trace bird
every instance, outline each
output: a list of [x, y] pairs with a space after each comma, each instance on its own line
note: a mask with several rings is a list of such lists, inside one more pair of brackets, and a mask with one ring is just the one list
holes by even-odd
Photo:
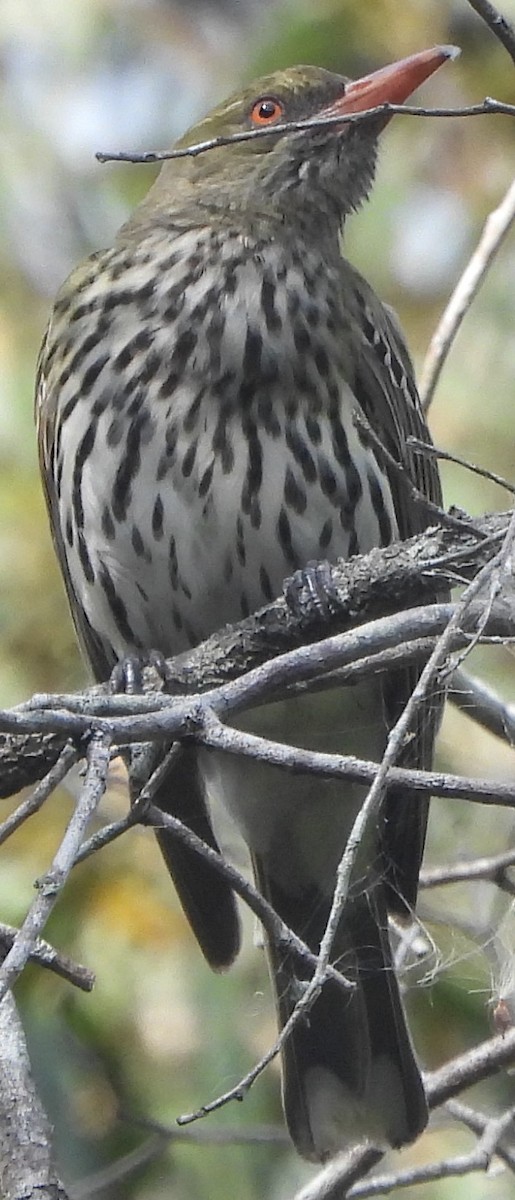
[[[430, 440], [408, 350], [394, 314], [344, 255], [342, 239], [347, 218], [365, 202], [373, 185], [379, 137], [397, 106], [457, 51], [437, 45], [354, 80], [316, 66], [292, 67], [261, 78], [225, 100], [177, 142], [182, 155], [165, 161], [155, 181], [108, 248], [96, 252], [73, 271], [57, 295], [37, 364], [36, 409], [40, 462], [51, 530], [79, 640], [95, 679], [105, 681], [123, 663], [155, 653], [169, 657], [196, 645], [229, 622], [237, 622], [281, 594], [285, 579], [321, 560], [335, 562], [413, 535], [431, 523], [426, 502], [442, 503], [436, 459], [414, 454], [408, 437]], [[428, 1122], [426, 1098], [396, 979], [388, 929], [389, 914], [412, 918], [428, 815], [420, 797], [389, 790], [376, 825], [362, 846], [332, 947], [331, 964], [354, 986], [345, 992], [333, 977], [326, 980], [308, 1013], [297, 1022], [282, 1050], [282, 1096], [287, 1125], [298, 1154], [320, 1163], [353, 1144], [399, 1147], [415, 1139]], [[257, 886], [288, 926], [317, 954], [330, 911], [337, 868], [366, 792], [362, 785], [321, 779], [218, 753], [186, 741], [171, 778], [162, 783], [155, 801], [218, 850], [211, 811], [221, 799], [248, 847]], [[418, 674], [407, 667], [320, 694], [292, 697], [237, 715], [237, 727], [293, 745], [381, 760], [390, 728], [410, 695]], [[162, 827], [157, 839], [199, 946], [215, 971], [230, 967], [240, 948], [240, 926], [235, 897], [226, 879]], [[279, 1024], [282, 1029], [307, 985], [310, 971], [268, 939], [267, 952]], [[399, 761], [406, 766], [430, 767], [440, 705], [431, 697], [420, 710]], [[214, 140], [213, 148], [190, 156], [187, 149]], [[282, 125], [301, 121], [308, 125], [288, 131]], [[374, 109], [360, 121], [347, 118]]]

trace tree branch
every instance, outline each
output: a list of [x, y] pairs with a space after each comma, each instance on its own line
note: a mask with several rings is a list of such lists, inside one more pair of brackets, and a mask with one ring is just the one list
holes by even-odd
[[456, 862], [427, 869], [421, 873], [419, 884], [421, 890], [426, 890], [457, 883], [479, 880], [488, 880], [502, 887], [506, 871], [515, 864], [515, 847], [503, 853], [487, 857], [476, 858], [468, 862]]
[[[515, 1059], [515, 1029], [506, 1034], [492, 1038], [452, 1060], [437, 1071], [425, 1073], [424, 1079], [429, 1110], [433, 1111], [443, 1105], [454, 1104], [457, 1116], [482, 1136], [491, 1127], [489, 1118], [483, 1117], [455, 1101], [454, 1097], [473, 1085], [490, 1077], [502, 1068], [512, 1066]], [[368, 1146], [337, 1157], [295, 1196], [295, 1200], [342, 1200], [342, 1196], [355, 1199], [378, 1192], [361, 1190], [374, 1185], [374, 1180], [362, 1184], [356, 1182], [381, 1161], [382, 1152]], [[502, 1136], [505, 1131], [504, 1123], [495, 1129], [495, 1138], [501, 1138], [501, 1142], [496, 1151], [511, 1168], [515, 1162], [514, 1155], [503, 1151]], [[389, 1193], [397, 1184], [398, 1176], [393, 1174], [383, 1179], [380, 1191]], [[398, 1183], [403, 1184], [404, 1171]], [[510, 1121], [514, 1114], [510, 1109]]]
[[103, 795], [109, 762], [109, 740], [101, 735], [92, 738], [87, 751], [88, 768], [81, 796], [73, 813], [64, 836], [55, 855], [51, 868], [36, 884], [37, 895], [0, 969], [0, 1002], [12, 986], [36, 948], [39, 936], [69, 875], [86, 829]]
[[515, 106], [486, 96], [482, 102], [469, 106], [432, 108], [387, 102], [357, 113], [344, 114], [336, 116], [279, 123], [271, 127], [244, 130], [228, 135], [222, 135], [186, 146], [164, 151], [149, 151], [142, 153], [130, 151], [98, 151], [95, 156], [100, 163], [115, 162], [128, 162], [136, 164], [152, 164], [187, 157], [193, 157], [220, 148], [265, 137], [269, 139], [280, 136], [294, 134], [304, 131], [313, 131], [345, 124], [355, 124], [374, 116], [392, 116], [396, 114], [420, 118], [442, 118], [471, 117], [495, 114], [515, 117]]
[[508, 742], [511, 746], [515, 746], [515, 704], [506, 702], [486, 683], [459, 669], [455, 673], [452, 680], [449, 694], [456, 706], [496, 736]]
[[469, 0], [469, 4], [482, 19], [491, 30], [494, 35], [501, 43], [507, 51], [515, 64], [515, 29], [506, 17], [502, 16], [489, 0]]
[[0, 1192], [3, 1200], [70, 1200], [55, 1173], [51, 1142], [51, 1128], [35, 1090], [23, 1031], [12, 996], [9, 992], [0, 1003]]
[[[85, 967], [72, 961], [69, 957], [59, 952], [45, 940], [38, 938], [34, 944], [29, 955], [30, 961], [42, 967], [47, 969], [86, 992], [91, 992], [95, 982], [95, 974]], [[11, 947], [19, 933], [18, 929], [0, 922], [0, 945], [6, 948]]]
[[[507, 530], [508, 514], [495, 514], [473, 521], [476, 533], [470, 532], [470, 520], [462, 531], [434, 528], [415, 538], [330, 567], [330, 607], [322, 612], [307, 588], [297, 588], [295, 610], [284, 596], [248, 619], [213, 636], [190, 652], [179, 656], [167, 664], [167, 691], [179, 696], [218, 687], [296, 647], [298, 656], [297, 666], [309, 653], [298, 646], [327, 637], [328, 632], [345, 629], [432, 599], [436, 584], [455, 581], [457, 571], [461, 580], [471, 579], [492, 554]], [[44, 708], [70, 707], [81, 713], [112, 716], [117, 712], [155, 712], [170, 704], [168, 697], [158, 694], [163, 685], [152, 667], [144, 672], [144, 697], [113, 697], [109, 684], [100, 685], [74, 697], [35, 697], [30, 703], [0, 715], [0, 795], [5, 797], [41, 778], [58, 758], [70, 736], [76, 741], [88, 727], [87, 719], [56, 718]], [[499, 635], [513, 633], [510, 597], [506, 598], [504, 619], [497, 629]], [[361, 656], [365, 656], [360, 627], [355, 630], [354, 657], [361, 643]], [[417, 634], [405, 626], [400, 630], [402, 644]], [[129, 735], [148, 741], [148, 723], [139, 734]], [[316, 654], [311, 656], [313, 678]], [[130, 734], [126, 724], [123, 736]]]
[[498, 207], [490, 213], [485, 223], [479, 242], [452, 295], [432, 337], [422, 370], [419, 389], [423, 410], [428, 411], [445, 361], [461, 324], [473, 301], [485, 277], [492, 262], [515, 219], [515, 180], [510, 186]]

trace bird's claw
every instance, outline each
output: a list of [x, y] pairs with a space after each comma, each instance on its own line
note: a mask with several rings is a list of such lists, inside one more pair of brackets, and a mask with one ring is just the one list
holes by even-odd
[[285, 601], [293, 614], [303, 621], [312, 619], [314, 610], [319, 618], [328, 624], [340, 608], [340, 602], [337, 591], [333, 581], [331, 565], [326, 561], [309, 563], [303, 568], [296, 571], [293, 576], [285, 581], [284, 588]]
[[113, 693], [122, 693], [128, 695], [140, 695], [143, 691], [143, 671], [145, 667], [153, 667], [162, 681], [166, 685], [168, 674], [165, 656], [159, 651], [152, 650], [139, 654], [129, 654], [123, 657], [114, 667], [110, 677], [110, 687]]

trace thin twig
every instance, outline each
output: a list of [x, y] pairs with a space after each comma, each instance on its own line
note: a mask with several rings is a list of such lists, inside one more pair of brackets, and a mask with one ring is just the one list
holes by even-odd
[[[515, 1029], [504, 1035], [499, 1035], [456, 1057], [439, 1070], [423, 1074], [429, 1111], [451, 1103], [454, 1097], [475, 1084], [493, 1075], [499, 1070], [512, 1065], [515, 1058]], [[370, 1147], [362, 1147], [335, 1160], [296, 1195], [295, 1200], [340, 1200], [344, 1197], [362, 1197], [366, 1193], [353, 1191], [352, 1186], [365, 1188], [369, 1184], [354, 1183], [381, 1161], [382, 1153]], [[486, 1118], [482, 1122], [478, 1115], [476, 1130], [482, 1135], [491, 1129], [490, 1119]], [[502, 1143], [497, 1152], [511, 1167], [515, 1158], [503, 1154]], [[397, 1185], [397, 1175], [389, 1177], [388, 1189], [383, 1185], [383, 1192]], [[498, 1126], [495, 1130], [495, 1137], [501, 1137], [503, 1132]], [[512, 1120], [512, 1111], [502, 1115]], [[467, 1120], [462, 1114], [459, 1119]]]
[[[473, 1132], [481, 1136], [489, 1123], [488, 1116], [457, 1100], [449, 1100], [445, 1105], [445, 1111], [451, 1115], [453, 1119], [457, 1120], [464, 1124]], [[511, 1170], [515, 1172], [515, 1152], [510, 1144], [511, 1139], [500, 1138], [496, 1148], [496, 1155], [504, 1161]]]
[[[378, 763], [359, 759], [351, 755], [342, 755], [308, 750], [283, 744], [226, 726], [212, 713], [207, 712], [202, 727], [195, 736], [195, 741], [212, 749], [240, 757], [246, 757], [271, 765], [287, 772], [316, 774], [326, 779], [346, 779], [355, 783], [369, 784], [374, 780], [378, 767]], [[427, 796], [431, 795], [509, 807], [515, 807], [515, 789], [513, 785], [447, 773], [396, 767], [391, 767], [387, 786], [396, 791], [410, 791]]]
[[[377, 459], [391, 469], [399, 480], [405, 491], [407, 499], [415, 506], [421, 508], [433, 519], [435, 524], [459, 531], [466, 529], [473, 532], [475, 528], [472, 521], [465, 516], [460, 517], [444, 510], [416, 487], [408, 472], [407, 465], [397, 461], [384, 444], [362, 412], [356, 410], [353, 414], [353, 421], [358, 430], [375, 450]], [[406, 445], [416, 443], [416, 439], [407, 439]]]
[[76, 747], [71, 744], [67, 744], [62, 751], [54, 765], [50, 769], [47, 774], [37, 785], [32, 792], [0, 826], [0, 846], [4, 843], [26, 820], [40, 809], [46, 800], [68, 773], [71, 768], [78, 760], [80, 756]]
[[515, 29], [505, 16], [501, 15], [495, 7], [490, 2], [490, 0], [469, 0], [469, 4], [484, 21], [507, 51], [515, 64]]
[[499, 879], [508, 868], [515, 865], [515, 847], [503, 853], [487, 857], [475, 858], [469, 862], [455, 862], [424, 870], [420, 876], [419, 885], [421, 890], [426, 890], [442, 886], [475, 880], [490, 880], [494, 883], [499, 883]]
[[141, 1146], [125, 1155], [106, 1167], [82, 1179], [80, 1183], [71, 1185], [69, 1189], [70, 1200], [85, 1200], [133, 1175], [143, 1166], [158, 1159], [170, 1145], [183, 1144], [202, 1147], [208, 1145], [227, 1147], [249, 1146], [268, 1148], [273, 1145], [287, 1147], [291, 1142], [285, 1129], [279, 1126], [231, 1127], [216, 1128], [201, 1126], [186, 1128], [175, 1125], [171, 1126], [155, 1121], [121, 1115], [123, 1119], [138, 1127], [152, 1131], [153, 1135], [145, 1140]]
[[[39, 937], [29, 955], [30, 960], [36, 964], [51, 971], [86, 992], [91, 992], [94, 986], [95, 980], [94, 973], [56, 950], [51, 944]], [[2, 923], [0, 925], [0, 944], [5, 947], [10, 947], [14, 944], [18, 931], [15, 927]]]
[[[257, 889], [233, 866], [218, 852], [212, 848], [176, 817], [164, 812], [153, 804], [149, 804], [142, 813], [140, 818], [142, 822], [155, 828], [165, 828], [173, 834], [179, 842], [207, 861], [224, 878], [258, 918], [269, 937], [280, 950], [297, 957], [314, 972], [318, 961], [317, 956], [311, 952], [303, 940], [291, 931]], [[346, 980], [342, 973], [329, 967], [328, 975], [345, 991], [354, 989], [354, 984]]]
[[515, 106], [486, 96], [482, 102], [470, 106], [433, 108], [387, 103], [356, 113], [313, 119], [284, 122], [271, 127], [242, 130], [230, 135], [222, 135], [185, 146], [166, 151], [130, 152], [123, 151], [113, 152], [98, 151], [95, 156], [100, 163], [113, 162], [128, 162], [138, 164], [150, 164], [187, 157], [195, 157], [208, 151], [265, 137], [269, 139], [286, 134], [293, 134], [304, 131], [315, 131], [345, 124], [355, 124], [374, 116], [402, 114], [408, 116], [438, 118], [471, 117], [492, 114], [515, 116]]
[[[419, 1165], [395, 1172], [375, 1177], [371, 1180], [355, 1184], [347, 1193], [348, 1200], [364, 1200], [368, 1197], [387, 1194], [395, 1189], [447, 1178], [458, 1177], [478, 1171], [484, 1172], [488, 1169], [500, 1139], [513, 1119], [514, 1109], [510, 1110], [499, 1117], [490, 1119], [487, 1123], [479, 1140], [469, 1153], [439, 1160], [438, 1162]], [[333, 1200], [337, 1200], [337, 1192], [333, 1191]], [[327, 1200], [331, 1200], [331, 1193], [327, 1192]]]
[[269, 1064], [280, 1054], [294, 1029], [301, 1021], [306, 1019], [309, 1011], [320, 992], [322, 986], [333, 972], [322, 968], [318, 959], [312, 978], [271, 1046], [235, 1085], [219, 1095], [213, 1100], [200, 1106], [197, 1110], [182, 1114], [177, 1119], [178, 1126], [188, 1125], [217, 1111], [234, 1101], [240, 1102], [244, 1100], [250, 1089]]
[[427, 1073], [424, 1077], [428, 1102], [431, 1109], [439, 1107], [449, 1100], [454, 1098], [473, 1085], [491, 1077], [500, 1070], [512, 1067], [515, 1061], [515, 1028], [505, 1033], [499, 1034], [484, 1041], [479, 1045], [452, 1060], [437, 1070]]
[[107, 1189], [113, 1188], [122, 1181], [133, 1175], [143, 1167], [159, 1159], [168, 1147], [168, 1139], [162, 1134], [156, 1134], [144, 1141], [142, 1145], [124, 1155], [105, 1167], [69, 1186], [69, 1200], [87, 1200], [101, 1192], [107, 1194]]
[[113, 822], [96, 832], [83, 842], [75, 857], [74, 865], [77, 865], [124, 834], [125, 832], [139, 823], [139, 815], [131, 809], [125, 817]]
[[52, 1144], [52, 1128], [35, 1089], [24, 1033], [12, 995], [8, 993], [0, 1004], [0, 1172], [2, 1200], [70, 1200], [56, 1174]]
[[98, 806], [105, 790], [110, 754], [110, 739], [105, 733], [92, 736], [87, 753], [88, 768], [81, 795], [54, 858], [50, 870], [36, 882], [37, 894], [7, 956], [0, 968], [0, 1001], [13, 985], [34, 950], [38, 939], [73, 866], [76, 854], [88, 825]]
[[515, 704], [506, 703], [488, 684], [459, 669], [453, 677], [450, 689], [450, 696], [457, 707], [485, 728], [511, 745], [515, 747]]
[[515, 218], [515, 181], [513, 181], [499, 206], [490, 213], [486, 221], [478, 244], [455, 289], [431, 340], [422, 371], [419, 389], [423, 410], [427, 412], [431, 403], [444, 363], [465, 315], [479, 289], [494, 258], [511, 227]]
[[[177, 742], [171, 747], [170, 751], [163, 756], [157, 767], [139, 790], [136, 802], [132, 803], [128, 813], [125, 817], [113, 822], [96, 832], [82, 844], [76, 856], [74, 865], [80, 863], [124, 834], [129, 829], [140, 823], [142, 813], [146, 808], [147, 803], [152, 800], [161, 782], [169, 772], [175, 758], [182, 753], [182, 746]], [[135, 778], [130, 780], [131, 789], [137, 783]], [[141, 758], [147, 748], [141, 747]], [[162, 754], [162, 748], [159, 746], [159, 753]], [[136, 752], [140, 747], [133, 748]]]
[[[386, 791], [388, 774], [402, 748], [408, 735], [417, 710], [426, 697], [449, 654], [454, 629], [458, 623], [463, 623], [470, 603], [489, 579], [491, 585], [506, 567], [515, 534], [515, 516], [511, 522], [503, 547], [492, 564], [484, 568], [464, 592], [458, 609], [442, 634], [430, 658], [423, 669], [411, 696], [399, 718], [389, 734], [385, 752], [367, 796], [356, 818], [338, 869], [331, 912], [321, 944], [319, 959], [319, 969], [323, 971], [329, 959], [334, 939], [348, 895], [352, 877], [358, 861], [361, 848], [367, 841], [366, 832], [369, 827], [376, 824]], [[317, 977], [316, 973], [309, 987], [315, 987]]]
[[490, 619], [495, 602], [501, 593], [506, 579], [511, 580], [513, 573], [512, 567], [513, 549], [515, 538], [515, 509], [503, 544], [496, 558], [491, 565], [491, 569], [485, 567], [485, 576], [488, 580], [488, 592], [482, 613], [477, 621], [473, 636], [463, 651], [453, 656], [449, 669], [455, 674], [472, 650], [479, 644]]
[[[369, 655], [379, 646], [383, 649], [408, 639], [440, 633], [455, 610], [453, 604], [436, 604], [429, 607], [423, 606], [363, 624], [350, 631], [279, 655], [236, 679], [198, 695], [183, 697], [170, 696], [160, 710], [149, 713], [138, 711], [138, 697], [127, 697], [127, 709], [135, 715], [108, 718], [104, 715], [97, 717], [95, 711], [96, 704], [86, 705], [82, 696], [57, 697], [47, 709], [19, 709], [0, 712], [0, 728], [21, 732], [50, 731], [81, 737], [92, 731], [107, 733], [117, 745], [172, 739], [194, 733], [202, 724], [203, 710], [211, 708], [223, 717], [275, 697], [276, 690], [292, 682], [307, 682], [323, 673]], [[456, 627], [453, 646], [463, 642], [464, 634]], [[504, 624], [493, 632], [505, 634], [513, 631]], [[110, 701], [102, 697], [99, 702], [103, 714]]]
[[458, 465], [478, 476], [493, 482], [515, 496], [515, 486], [503, 477], [492, 471], [472, 463], [455, 453], [437, 447], [433, 444], [422, 441], [414, 436], [410, 436], [406, 440], [407, 447], [426, 457], [432, 457]]

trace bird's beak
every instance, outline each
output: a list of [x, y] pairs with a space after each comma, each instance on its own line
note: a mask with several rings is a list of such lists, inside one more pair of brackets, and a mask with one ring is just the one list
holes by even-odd
[[[412, 93], [424, 81], [447, 60], [457, 57], [460, 52], [459, 48], [452, 46], [437, 46], [398, 61], [357, 80], [346, 82], [344, 95], [317, 114], [321, 117], [344, 115], [361, 112], [387, 103], [396, 104], [403, 103]], [[387, 113], [385, 119], [390, 119]]]

